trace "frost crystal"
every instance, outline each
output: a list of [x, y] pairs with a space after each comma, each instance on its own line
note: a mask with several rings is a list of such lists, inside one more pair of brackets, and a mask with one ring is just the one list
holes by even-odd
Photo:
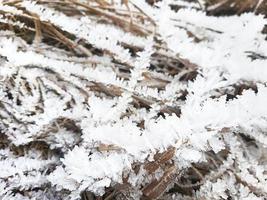
[[215, 17], [203, 11], [204, 6], [211, 14], [222, 5], [218, 3], [210, 6], [204, 1], [168, 0], [155, 2], [134, 0], [128, 1], [110, 0], [92, 1], [83, 0], [51, 1], [5, 0], [0, 3], [0, 179], [0, 199], [84, 199], [219, 199], [264, 199], [267, 195], [267, 84], [267, 47], [266, 36], [262, 31], [267, 24], [265, 16], [254, 14], [263, 5], [262, 0], [255, 4], [255, 12], [245, 13], [239, 15]]

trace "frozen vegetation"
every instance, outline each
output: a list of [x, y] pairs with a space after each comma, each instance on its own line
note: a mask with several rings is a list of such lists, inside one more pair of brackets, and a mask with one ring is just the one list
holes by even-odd
[[1, 0], [0, 5], [0, 199], [7, 200], [52, 199], [77, 200], [139, 199], [212, 200], [230, 199], [237, 200], [264, 200], [267, 196], [267, 43], [263, 30], [267, 23], [266, 18], [256, 12], [264, 1], [258, 1], [253, 12], [248, 12], [237, 15], [218, 16], [208, 15], [207, 11], [218, 9], [220, 2], [206, 8], [205, 2], [199, 1], [166, 0], [154, 2], [142, 0], [41, 0], [37, 1], [17, 0]]

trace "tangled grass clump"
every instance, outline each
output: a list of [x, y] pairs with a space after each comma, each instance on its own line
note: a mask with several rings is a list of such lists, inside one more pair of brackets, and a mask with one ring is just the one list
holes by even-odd
[[0, 183], [0, 199], [81, 199], [85, 200], [132, 199], [265, 199], [267, 195], [267, 168], [266, 161], [267, 129], [266, 125], [267, 113], [267, 68], [267, 45], [265, 32], [266, 22], [266, 1], [215, 0], [205, 1], [174, 0], [168, 1], [110, 0], [40, 0], [36, 1], [22, 0], [3, 0], [0, 4]]

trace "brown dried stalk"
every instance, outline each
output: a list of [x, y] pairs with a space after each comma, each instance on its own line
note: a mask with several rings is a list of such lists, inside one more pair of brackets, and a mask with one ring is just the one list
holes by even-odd
[[172, 159], [175, 153], [176, 149], [175, 147], [172, 147], [170, 148], [166, 151], [163, 153], [159, 153], [154, 156], [154, 159], [155, 161], [147, 163], [144, 167], [145, 170], [150, 174], [154, 173], [160, 166], [164, 164], [168, 161]]
[[[34, 43], [38, 45], [41, 41], [42, 40], [42, 36], [41, 25], [40, 19], [34, 19], [35, 30], [36, 32], [34, 40]], [[38, 18], [37, 14], [36, 17], [37, 18]]]
[[92, 53], [86, 48], [81, 45], [78, 44], [74, 42], [59, 31], [52, 25], [49, 23], [44, 23], [46, 26], [48, 32], [49, 30], [52, 34], [53, 35], [59, 39], [59, 41], [60, 41], [71, 49], [75, 51], [76, 49], [80, 51], [87, 56], [90, 57], [92, 56]]
[[120, 147], [112, 144], [102, 144], [102, 143], [98, 145], [97, 150], [101, 152], [118, 151], [124, 150]]
[[69, 2], [81, 7], [86, 8], [90, 13], [106, 17], [108, 19], [113, 21], [113, 23], [119, 26], [123, 29], [128, 32], [128, 31], [133, 32], [139, 35], [145, 36], [152, 32], [152, 31], [147, 29], [147, 28], [141, 26], [141, 25], [134, 23], [130, 23], [132, 22], [124, 19], [125, 18], [119, 17], [109, 12], [101, 10], [102, 9], [95, 8], [87, 4], [79, 2], [75, 0], [68, 0]]
[[166, 169], [166, 170], [163, 175], [159, 180], [155, 180], [144, 188], [142, 191], [144, 198], [152, 199], [156, 199], [160, 197], [166, 190], [168, 187], [172, 182], [177, 171], [177, 167], [173, 165]]

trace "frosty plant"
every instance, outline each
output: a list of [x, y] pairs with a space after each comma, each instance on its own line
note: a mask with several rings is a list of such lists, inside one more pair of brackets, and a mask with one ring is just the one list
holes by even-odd
[[43, 199], [81, 199], [85, 200], [102, 199], [196, 199], [206, 200], [235, 199], [249, 200], [267, 198], [267, 105], [267, 43], [263, 31], [266, 21], [263, 15], [256, 14], [263, 4], [260, 0], [255, 6], [254, 12], [239, 15], [215, 17], [207, 14], [217, 13], [223, 4], [216, 3], [211, 5], [202, 1], [165, 0], [161, 1], [129, 0], [125, 1], [115, 0], [40, 0], [36, 1], [16, 0], [2, 0], [0, 4], [0, 177], [0, 199], [14, 200]]

